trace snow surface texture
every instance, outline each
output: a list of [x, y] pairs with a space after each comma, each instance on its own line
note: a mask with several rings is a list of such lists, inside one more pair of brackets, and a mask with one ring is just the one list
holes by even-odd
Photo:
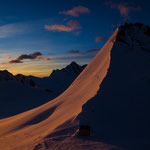
[[26, 76], [19, 74], [15, 76], [12, 75], [12, 74], [5, 70], [4, 71], [0, 71], [0, 118], [4, 118], [15, 115], [17, 114], [39, 106], [53, 99], [62, 93], [75, 79], [82, 71], [85, 67], [87, 65], [81, 66], [74, 62], [72, 62], [72, 63], [65, 68], [64, 68], [60, 70], [54, 70], [50, 76], [51, 77], [40, 78], [28, 76]]
[[[41, 149], [52, 149], [56, 150], [60, 149], [64, 150], [71, 149], [71, 150], [78, 149], [86, 149], [113, 150], [122, 149], [122, 140], [116, 142], [107, 140], [108, 138], [114, 136], [125, 137], [129, 135], [129, 134], [123, 131], [122, 124], [126, 122], [126, 127], [131, 128], [135, 123], [130, 114], [136, 120], [135, 115], [139, 117], [138, 123], [142, 124], [139, 120], [144, 121], [143, 124], [147, 128], [148, 118], [142, 118], [142, 116], [149, 116], [149, 111], [147, 110], [149, 103], [147, 103], [149, 96], [149, 91], [150, 87], [149, 82], [149, 67], [148, 69], [150, 59], [148, 50], [142, 51], [137, 44], [132, 44], [135, 48], [131, 50], [128, 45], [118, 40], [118, 36], [121, 29], [117, 29], [109, 39], [108, 41], [82, 73], [77, 78], [66, 91], [55, 99], [41, 106], [34, 109], [12, 117], [10, 118], [0, 120], [0, 149], [10, 149], [14, 150], [27, 149], [27, 150], [34, 149], [36, 150]], [[79, 126], [79, 124], [89, 124], [92, 128], [92, 137], [83, 138], [76, 135], [76, 130]], [[141, 34], [138, 38], [145, 42], [144, 45], [147, 50], [149, 42], [149, 37], [142, 32], [136, 32], [136, 34]], [[142, 142], [141, 139], [135, 143], [131, 140], [131, 145], [135, 146]], [[130, 45], [130, 39], [127, 34], [124, 38]], [[137, 27], [136, 26], [129, 32], [133, 35]], [[131, 147], [129, 141], [126, 141], [129, 145], [128, 149], [135, 149], [135, 147]], [[144, 30], [145, 33], [146, 26], [139, 30]], [[130, 127], [128, 121], [131, 121]], [[128, 29], [124, 29], [126, 33]], [[132, 135], [135, 133], [133, 129]], [[141, 150], [145, 150], [144, 146]], [[81, 109], [84, 104], [83, 110]], [[137, 97], [137, 103], [135, 102]], [[119, 129], [115, 126], [116, 124]], [[119, 121], [121, 117], [121, 122]], [[140, 131], [140, 136], [142, 135]], [[133, 107], [134, 113], [132, 110]], [[111, 143], [113, 144], [106, 144]]]

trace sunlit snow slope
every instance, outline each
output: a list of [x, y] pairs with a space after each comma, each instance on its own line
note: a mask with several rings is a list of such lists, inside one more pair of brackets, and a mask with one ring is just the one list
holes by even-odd
[[0, 149], [4, 150], [11, 149], [31, 149], [46, 136], [50, 135], [54, 130], [54, 129], [58, 127], [67, 121], [71, 121], [76, 118], [79, 113], [81, 112], [83, 104], [96, 95], [97, 92], [102, 81], [106, 75], [110, 64], [110, 54], [118, 29], [113, 33], [113, 34], [105, 45], [96, 56], [92, 61], [86, 68], [72, 84], [64, 93], [55, 99], [37, 108], [15, 116], [7, 119], [0, 120]]

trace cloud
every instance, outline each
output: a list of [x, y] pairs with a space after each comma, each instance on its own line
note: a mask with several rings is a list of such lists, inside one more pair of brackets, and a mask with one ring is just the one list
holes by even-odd
[[70, 54], [82, 54], [84, 53], [78, 50], [71, 50], [67, 52]]
[[64, 25], [60, 25], [56, 24], [57, 25], [45, 25], [45, 29], [47, 29], [49, 31], [62, 31], [69, 32], [73, 30], [71, 27], [68, 27]]
[[91, 55], [83, 55], [81, 56], [76, 56], [62, 57], [56, 57], [52, 59], [54, 60], [67, 60], [80, 59], [87, 59], [95, 57]]
[[97, 48], [93, 48], [95, 49], [91, 49], [86, 52], [88, 53], [94, 53], [99, 51], [101, 49]]
[[127, 3], [114, 3], [112, 1], [106, 2], [105, 1], [105, 5], [106, 5], [113, 9], [118, 9], [121, 15], [122, 16], [127, 19], [131, 18], [129, 17], [129, 13], [132, 11], [137, 11], [141, 10], [141, 7], [137, 6], [139, 7], [128, 6], [130, 5]]
[[[99, 51], [101, 49], [97, 48], [95, 48], [93, 49], [87, 50], [86, 52], [82, 52], [78, 50], [71, 50], [67, 52], [67, 53], [76, 55], [77, 56], [70, 56], [62, 57], [64, 56], [59, 57], [55, 57], [51, 59], [54, 60], [66, 60], [81, 59], [90, 59], [94, 57], [95, 53]], [[80, 54], [78, 55], [76, 54]]]
[[86, 7], [80, 6], [76, 6], [78, 7], [75, 7], [70, 10], [59, 12], [59, 14], [69, 15], [75, 17], [77, 17], [81, 14], [86, 14], [90, 13], [90, 10]]
[[80, 27], [80, 23], [77, 21], [70, 21], [65, 24], [67, 25], [54, 24], [56, 25], [45, 25], [45, 29], [49, 31], [61, 31], [68, 32], [78, 29], [82, 28]]
[[98, 48], [94, 48], [92, 49], [85, 51], [87, 52], [82, 52], [78, 50], [71, 50], [66, 53], [70, 54], [79, 54], [86, 55], [86, 54], [98, 52], [100, 49]]
[[29, 25], [21, 23], [12, 23], [14, 24], [9, 24], [1, 26], [0, 27], [0, 38], [5, 38], [14, 36], [26, 33], [28, 33], [31, 29], [29, 31]]
[[99, 51], [99, 49], [98, 48], [94, 48], [94, 49], [87, 50], [86, 52], [82, 52], [78, 50], [71, 50], [66, 53], [71, 54], [75, 54], [75, 55], [79, 54], [79, 56], [71, 56], [63, 57], [65, 56], [51, 58], [45, 57], [44, 58], [40, 52], [37, 52], [29, 54], [22, 54], [18, 56], [15, 58], [8, 56], [3, 56], [6, 58], [10, 60], [10, 61], [2, 63], [0, 63], [0, 65], [6, 65], [15, 64], [19, 64], [23, 63], [24, 60], [41, 60], [46, 61], [55, 60], [76, 59], [84, 59], [93, 58], [93, 55], [90, 54], [94, 54], [94, 53]]
[[10, 60], [13, 60], [15, 58], [5, 55], [7, 56], [3, 56], [6, 58]]
[[50, 61], [51, 59], [47, 57], [43, 57], [41, 53], [39, 52], [34, 52], [36, 53], [28, 54], [22, 54], [17, 57], [18, 58], [13, 58], [9, 56], [4, 56], [11, 61], [4, 63], [0, 63], [1, 65], [10, 64], [14, 64], [23, 63], [23, 60], [27, 59], [32, 60], [39, 60]]
[[95, 39], [96, 42], [99, 43], [103, 42], [105, 39], [105, 38], [101, 36], [97, 36]]

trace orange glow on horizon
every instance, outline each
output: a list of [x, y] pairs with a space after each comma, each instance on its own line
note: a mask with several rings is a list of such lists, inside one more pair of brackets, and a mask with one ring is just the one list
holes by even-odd
[[51, 63], [51, 64], [44, 62], [46, 63], [42, 63], [37, 62], [30, 64], [31, 63], [18, 64], [6, 65], [2, 65], [0, 66], [0, 70], [6, 70], [8, 71], [14, 75], [21, 74], [28, 76], [29, 76], [32, 75], [30, 76], [41, 77], [46, 77], [50, 76], [50, 75], [54, 69], [60, 69], [64, 67], [65, 67], [66, 64], [62, 63]]
[[32, 71], [26, 70], [22, 70], [18, 72], [18, 71], [13, 70], [9, 69], [11, 70], [7, 70], [14, 75], [21, 74], [25, 75], [26, 76], [30, 76], [31, 75], [32, 76], [39, 77], [43, 78], [41, 77], [46, 77], [50, 76], [50, 75], [52, 71], [52, 69], [50, 69], [46, 71], [43, 71], [45, 72], [34, 70], [36, 71], [30, 70]]

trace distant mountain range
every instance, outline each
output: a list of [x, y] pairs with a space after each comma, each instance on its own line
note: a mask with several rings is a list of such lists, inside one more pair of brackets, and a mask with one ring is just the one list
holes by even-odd
[[30, 109], [38, 106], [56, 97], [68, 88], [68, 87], [82, 71], [86, 66], [86, 65], [81, 66], [74, 62], [73, 62], [61, 70], [55, 70], [51, 73], [49, 77], [40, 78], [32, 76], [27, 76], [20, 74], [16, 75], [12, 75], [11, 73], [6, 70], [2, 71], [0, 71], [0, 118], [8, 117]]
[[64, 68], [60, 70], [59, 69], [55, 70], [53, 70], [49, 77], [40, 78], [34, 77], [31, 76], [30, 78], [40, 87], [45, 87], [46, 89], [57, 93], [57, 95], [61, 94], [64, 90], [66, 90], [68, 87], [75, 79], [83, 70], [87, 65], [85, 65], [81, 66], [76, 63], [77, 62], [73, 62]]

